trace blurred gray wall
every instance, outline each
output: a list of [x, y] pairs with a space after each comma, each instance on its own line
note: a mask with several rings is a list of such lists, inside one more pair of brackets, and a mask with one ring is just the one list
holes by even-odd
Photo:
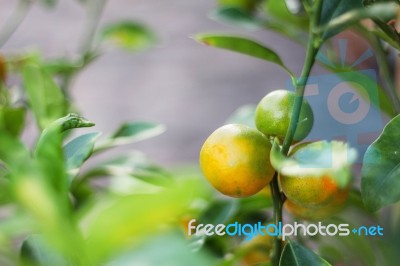
[[[130, 145], [130, 149], [139, 149], [145, 152], [156, 161], [165, 164], [175, 164], [197, 161], [201, 144], [210, 133], [222, 124], [233, 111], [242, 105], [251, 103], [256, 104], [268, 91], [280, 88], [285, 88], [288, 77], [282, 70], [273, 65], [260, 60], [200, 45], [188, 37], [201, 32], [241, 32], [236, 29], [224, 26], [209, 19], [206, 14], [215, 6], [214, 0], [170, 0], [166, 1], [154, 0], [110, 0], [106, 7], [101, 21], [101, 25], [121, 19], [132, 19], [145, 23], [157, 33], [161, 41], [156, 47], [139, 54], [130, 54], [115, 49], [107, 52], [79, 76], [73, 87], [73, 95], [79, 109], [88, 118], [97, 123], [96, 128], [106, 134], [111, 133], [122, 121], [147, 120], [165, 124], [169, 128], [164, 135], [138, 144]], [[73, 55], [76, 50], [85, 20], [85, 11], [75, 0], [61, 0], [54, 11], [35, 5], [16, 33], [5, 46], [3, 52], [10, 53], [21, 50], [38, 49], [48, 57], [67, 55]], [[298, 74], [305, 54], [303, 48], [271, 32], [259, 31], [257, 32], [242, 32], [267, 44], [278, 52], [288, 66]], [[16, 1], [12, 0], [0, 0], [0, 27], [12, 11]]]

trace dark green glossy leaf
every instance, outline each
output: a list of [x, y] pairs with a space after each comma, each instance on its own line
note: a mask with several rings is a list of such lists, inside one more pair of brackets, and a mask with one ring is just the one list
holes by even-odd
[[64, 151], [65, 157], [67, 161], [67, 169], [72, 175], [76, 174], [79, 169], [83, 164], [90, 156], [92, 154], [95, 142], [101, 133], [97, 132], [92, 133], [84, 134], [72, 140], [64, 146]]
[[234, 7], [225, 7], [214, 10], [209, 14], [210, 18], [220, 22], [225, 23], [249, 30], [254, 30], [262, 28], [264, 23], [255, 17], [241, 9]]
[[110, 138], [106, 139], [98, 144], [95, 151], [100, 151], [105, 149], [114, 147], [120, 145], [130, 144], [154, 137], [163, 133], [166, 129], [164, 125], [147, 122], [131, 122], [133, 123], [128, 123], [121, 126]]
[[53, 265], [64, 266], [71, 265], [67, 261], [62, 258], [40, 235], [30, 235], [23, 243], [21, 249], [21, 255], [22, 259], [25, 263], [29, 263], [30, 266], [49, 266]]
[[361, 174], [361, 190], [364, 203], [367, 209], [371, 211], [376, 211], [383, 207], [396, 202], [400, 201], [400, 146], [398, 145], [400, 136], [400, 115], [398, 115], [387, 124], [382, 133], [376, 141], [369, 146], [364, 156]]
[[0, 105], [0, 130], [8, 133], [15, 136], [19, 136], [24, 128], [25, 120], [25, 116], [26, 112], [25, 108], [21, 107], [1, 107]]
[[278, 54], [269, 48], [255, 41], [248, 39], [244, 37], [229, 35], [217, 34], [200, 34], [195, 36], [195, 39], [201, 43], [214, 47], [232, 51], [240, 53], [254, 57], [274, 63], [278, 65], [288, 72], [290, 76], [294, 79], [294, 75], [292, 73], [284, 64]]
[[387, 20], [395, 17], [399, 10], [399, 5], [392, 3], [387, 4], [376, 4], [368, 8], [360, 7], [362, 8], [353, 9], [336, 17], [332, 19], [325, 25], [321, 27], [321, 31], [325, 32], [325, 39], [329, 38], [357, 22], [361, 20], [369, 18], [373, 19], [382, 20]]
[[37, 64], [30, 63], [24, 66], [23, 71], [24, 86], [26, 90], [28, 100], [39, 126], [42, 129], [46, 127], [55, 120], [65, 115], [67, 111], [68, 107], [67, 103], [61, 90], [47, 73]]
[[279, 265], [282, 266], [305, 266], [303, 265], [312, 266], [329, 266], [330, 264], [312, 251], [305, 247], [293, 241], [289, 241], [285, 246], [283, 250]]
[[124, 21], [122, 22], [114, 23], [106, 26], [102, 31], [102, 39], [111, 42], [117, 46], [126, 50], [131, 51], [138, 51], [147, 48], [155, 43], [156, 39], [155, 34], [145, 26], [139, 23], [131, 21]]
[[[320, 25], [325, 25], [329, 23], [330, 21], [351, 10], [359, 8], [363, 8], [362, 1], [363, 0], [330, 0], [328, 1], [322, 1], [322, 7], [320, 21]], [[331, 30], [325, 31], [323, 35], [323, 39], [327, 39], [335, 35], [341, 30], [340, 28], [336, 28]]]

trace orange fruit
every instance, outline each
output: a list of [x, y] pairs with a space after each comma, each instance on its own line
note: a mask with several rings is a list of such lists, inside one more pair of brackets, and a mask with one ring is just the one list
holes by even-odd
[[214, 188], [226, 195], [233, 197], [246, 197], [255, 194], [265, 187], [272, 179], [274, 171], [270, 163], [270, 157], [271, 143], [263, 134], [256, 130], [244, 125], [234, 124], [230, 124], [221, 127], [214, 131], [207, 139], [203, 145], [200, 154], [200, 165], [204, 175]]
[[313, 221], [318, 221], [326, 219], [336, 214], [341, 210], [342, 210], [348, 197], [349, 193], [349, 189], [346, 189], [337, 194], [330, 202], [325, 205], [321, 206], [305, 207], [295, 203], [287, 199], [284, 204], [284, 208], [291, 214], [295, 217], [301, 219]]

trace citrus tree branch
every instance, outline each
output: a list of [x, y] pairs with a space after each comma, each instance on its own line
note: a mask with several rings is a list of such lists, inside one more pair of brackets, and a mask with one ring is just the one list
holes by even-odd
[[[307, 47], [305, 62], [301, 74], [296, 83], [296, 98], [294, 104], [289, 127], [282, 147], [282, 153], [286, 156], [292, 143], [298, 124], [306, 86], [312, 68], [315, 62], [315, 59], [321, 45], [321, 39], [320, 35], [316, 30], [319, 24], [322, 5], [322, 0], [316, 0], [310, 12], [311, 22], [310, 20], [309, 37]], [[281, 192], [279, 188], [278, 175], [276, 172], [270, 186], [273, 200], [274, 212], [274, 222], [278, 229], [280, 223], [282, 223], [282, 209], [285, 197]], [[281, 237], [276, 237], [272, 257], [272, 261], [273, 265], [278, 266], [281, 256], [283, 248], [283, 245]]]

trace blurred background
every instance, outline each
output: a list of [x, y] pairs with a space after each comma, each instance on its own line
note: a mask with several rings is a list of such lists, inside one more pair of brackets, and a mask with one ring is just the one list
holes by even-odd
[[[272, 64], [238, 54], [205, 47], [190, 39], [194, 34], [202, 32], [241, 32], [232, 27], [222, 25], [208, 18], [207, 14], [217, 5], [214, 0], [171, 0], [167, 1], [147, 0], [108, 0], [99, 26], [125, 18], [142, 22], [155, 32], [159, 40], [158, 44], [149, 50], [134, 54], [115, 49], [108, 51], [79, 75], [72, 87], [72, 93], [78, 108], [88, 119], [96, 122], [96, 129], [106, 134], [111, 133], [124, 121], [142, 120], [164, 123], [167, 127], [167, 132], [158, 137], [126, 148], [137, 148], [145, 152], [152, 159], [164, 165], [173, 165], [197, 161], [200, 148], [205, 139], [213, 130], [222, 125], [237, 108], [245, 104], [256, 104], [267, 92], [285, 87], [288, 80], [286, 73]], [[3, 48], [3, 52], [9, 54], [26, 50], [39, 50], [48, 58], [76, 54], [85, 21], [85, 11], [77, 1], [61, 0], [54, 10], [38, 5], [33, 5], [26, 18], [12, 37]], [[288, 67], [299, 73], [304, 58], [304, 48], [297, 44], [270, 31], [243, 32], [243, 33], [267, 44], [279, 53]], [[0, 27], [12, 13], [18, 1], [10, 0], [0, 0]], [[33, 141], [29, 132], [24, 138]], [[319, 73], [320, 69], [314, 69], [314, 73]]]

